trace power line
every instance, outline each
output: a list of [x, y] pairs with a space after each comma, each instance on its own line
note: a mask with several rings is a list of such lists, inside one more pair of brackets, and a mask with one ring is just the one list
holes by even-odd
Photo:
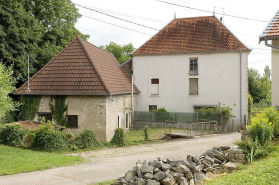
[[81, 15], [90, 19], [91, 19], [101, 22], [112, 25], [118, 27], [132, 31], [143, 34], [151, 36], [153, 36], [153, 35], [138, 31], [128, 28], [117, 25], [107, 22], [94, 18], [84, 15]]
[[[158, 0], [154, 0], [162, 3], [164, 3], [172, 5], [181, 7], [194, 10], [205, 12], [209, 13], [213, 13], [215, 12], [210, 11], [201, 9], [185, 6], [176, 4], [164, 1]], [[225, 15], [225, 16], [237, 18], [242, 19], [254, 21], [263, 22], [268, 23], [268, 21], [266, 21], [254, 19], [243, 17], [226, 14], [220, 13], [215, 13], [215, 14]]]
[[88, 6], [85, 7], [96, 9], [94, 10], [100, 10], [100, 11], [112, 14], [123, 16], [131, 18], [134, 18], [144, 20], [156, 22], [161, 23], [168, 23], [166, 22], [161, 20], [157, 20], [144, 17], [137, 16], [135, 15], [122, 13], [109, 10], [99, 8]]
[[257, 63], [268, 60], [272, 59], [270, 58], [266, 58], [268, 59], [264, 59], [256, 61], [254, 61], [247, 64]]
[[106, 13], [104, 13], [100, 11], [96, 10], [80, 5], [73, 3], [73, 4], [89, 10], [105, 15], [110, 17], [124, 21], [129, 23], [134, 24], [138, 26], [140, 26], [151, 29], [159, 31], [159, 29], [154, 28], [147, 26], [137, 23], [124, 19], [111, 15], [110, 15]]

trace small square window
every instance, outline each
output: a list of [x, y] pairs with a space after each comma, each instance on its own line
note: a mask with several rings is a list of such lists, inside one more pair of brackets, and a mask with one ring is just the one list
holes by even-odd
[[190, 66], [189, 75], [198, 75], [198, 59], [196, 58], [194, 59], [190, 59]]
[[149, 105], [149, 112], [156, 111], [157, 111], [157, 105]]
[[151, 84], [159, 84], [159, 79], [151, 79]]
[[78, 128], [78, 116], [76, 115], [67, 115], [67, 128]]
[[190, 91], [189, 94], [192, 95], [198, 95], [198, 78], [190, 78], [189, 81], [190, 86], [189, 84], [190, 87], [189, 88]]

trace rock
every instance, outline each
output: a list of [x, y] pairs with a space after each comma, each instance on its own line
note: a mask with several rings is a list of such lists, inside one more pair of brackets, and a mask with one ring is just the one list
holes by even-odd
[[170, 174], [170, 170], [167, 170], [165, 171], [164, 172], [165, 175]]
[[153, 172], [156, 173], [160, 171], [159, 168], [155, 168]]
[[195, 163], [197, 166], [201, 164], [201, 162], [197, 156], [193, 156], [193, 159]]
[[177, 182], [177, 184], [181, 185], [179, 184], [183, 185], [181, 184], [187, 185], [188, 183], [187, 179], [184, 177], [180, 177]]
[[177, 165], [179, 163], [184, 164], [184, 161], [182, 160], [175, 160], [167, 159], [167, 163], [171, 165], [171, 167], [173, 167]]
[[159, 181], [163, 179], [164, 177], [165, 179], [166, 174], [165, 176], [164, 172], [160, 171], [158, 172], [153, 175], [153, 179]]
[[145, 185], [160, 185], [160, 182], [159, 182], [155, 180], [147, 179], [149, 180], [147, 180]]
[[196, 168], [197, 167], [193, 165], [188, 162], [184, 162], [186, 163], [184, 165], [191, 170], [195, 170]]
[[125, 181], [130, 181], [134, 180], [135, 176], [136, 176], [134, 172], [135, 171], [127, 171], [129, 172], [125, 173], [125, 178], [124, 176]]
[[213, 172], [214, 170], [214, 168], [213, 167], [210, 167], [206, 168], [202, 171], [207, 172]]
[[185, 165], [179, 164], [178, 164], [176, 168], [176, 171], [182, 174], [184, 174], [188, 171], [190, 171]]
[[186, 177], [188, 181], [194, 178], [193, 177], [193, 176], [191, 172], [189, 171], [187, 171], [185, 175], [185, 177]]
[[170, 169], [171, 165], [169, 164], [162, 164], [161, 167], [162, 170], [165, 171]]
[[150, 166], [153, 166], [155, 168], [161, 168], [162, 166], [162, 162], [157, 160], [155, 160], [151, 162]]
[[135, 172], [138, 178], [142, 178], [142, 175], [141, 170], [142, 164], [140, 163], [136, 163], [136, 167]]
[[174, 177], [175, 181], [178, 181], [179, 178], [184, 176], [182, 175], [184, 174], [181, 174], [177, 172], [171, 172], [170, 174]]
[[210, 178], [214, 175], [213, 174], [212, 172], [207, 172], [206, 175], [205, 179], [212, 179]]
[[219, 148], [223, 151], [229, 150], [231, 148], [228, 146], [220, 146]]
[[221, 162], [219, 159], [214, 158], [214, 163], [222, 164], [222, 160]]
[[214, 163], [212, 167], [215, 168], [219, 166], [220, 166], [220, 164]]
[[225, 172], [230, 173], [236, 170], [237, 168], [241, 163], [240, 163], [229, 162], [225, 164], [221, 167], [223, 168]]
[[145, 173], [147, 174], [143, 175], [143, 179], [147, 179], [145, 180], [149, 179], [152, 179], [153, 178], [153, 174], [149, 173]]
[[128, 184], [127, 180], [126, 182], [124, 178], [119, 178], [113, 183], [110, 184], [113, 185], [128, 185]]
[[196, 166], [195, 170], [201, 172], [203, 169], [205, 165], [203, 164]]
[[211, 158], [215, 158], [215, 154], [212, 152], [208, 152], [207, 155], [208, 156]]
[[143, 174], [149, 173], [153, 174], [154, 167], [152, 166], [142, 165], [141, 170], [142, 174], [145, 175]]
[[163, 161], [163, 158], [161, 157], [157, 157], [158, 161]]
[[175, 184], [175, 180], [171, 175], [167, 175], [165, 178], [160, 181], [160, 184], [165, 185], [174, 185]]
[[226, 159], [225, 155], [224, 155], [220, 153], [219, 154], [215, 153], [215, 158], [219, 159], [220, 161], [224, 161]]
[[203, 163], [206, 168], [211, 166], [211, 164], [204, 160], [203, 159], [202, 163], [202, 165]]
[[195, 184], [199, 184], [202, 183], [203, 179], [203, 176], [199, 173], [194, 173], [194, 180]]
[[190, 162], [194, 162], [193, 157], [194, 156], [188, 155], [187, 156], [187, 161]]
[[194, 179], [191, 179], [188, 184], [189, 185], [195, 185]]
[[211, 164], [212, 166], [214, 163], [214, 159], [210, 157], [207, 155], [205, 156], [205, 160]]
[[134, 185], [145, 185], [145, 180], [141, 178], [135, 178], [134, 181]]

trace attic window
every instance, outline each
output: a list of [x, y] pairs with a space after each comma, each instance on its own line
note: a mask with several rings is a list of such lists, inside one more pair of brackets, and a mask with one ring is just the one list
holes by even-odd
[[198, 75], [198, 59], [196, 58], [192, 59], [190, 59], [190, 68], [189, 75]]
[[151, 80], [151, 95], [158, 95], [159, 93], [159, 79], [158, 78], [154, 78], [152, 79]]

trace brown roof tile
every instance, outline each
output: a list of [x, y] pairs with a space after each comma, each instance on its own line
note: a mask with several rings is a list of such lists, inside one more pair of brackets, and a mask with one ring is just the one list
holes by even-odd
[[270, 39], [277, 38], [279, 37], [279, 10], [278, 10], [271, 20], [266, 27], [263, 32], [260, 36], [260, 41], [262, 41], [266, 39]]
[[[97, 95], [116, 94], [131, 93], [131, 81], [124, 71], [122, 69], [112, 54], [93, 45], [81, 39], [77, 36], [70, 44], [33, 76], [30, 80], [30, 92], [27, 91], [27, 82], [20, 87], [14, 94], [26, 94], [63, 95]], [[135, 86], [134, 91], [135, 93], [139, 92]]]
[[132, 55], [158, 53], [167, 53], [190, 52], [215, 51], [242, 50], [248, 50], [248, 48], [237, 39], [217, 18], [213, 16], [205, 17], [185, 18], [175, 19], [171, 22], [148, 41], [133, 53]]
[[274, 23], [272, 27], [269, 31], [267, 35], [267, 37], [270, 37], [279, 36], [279, 17], [278, 17], [276, 22]]

